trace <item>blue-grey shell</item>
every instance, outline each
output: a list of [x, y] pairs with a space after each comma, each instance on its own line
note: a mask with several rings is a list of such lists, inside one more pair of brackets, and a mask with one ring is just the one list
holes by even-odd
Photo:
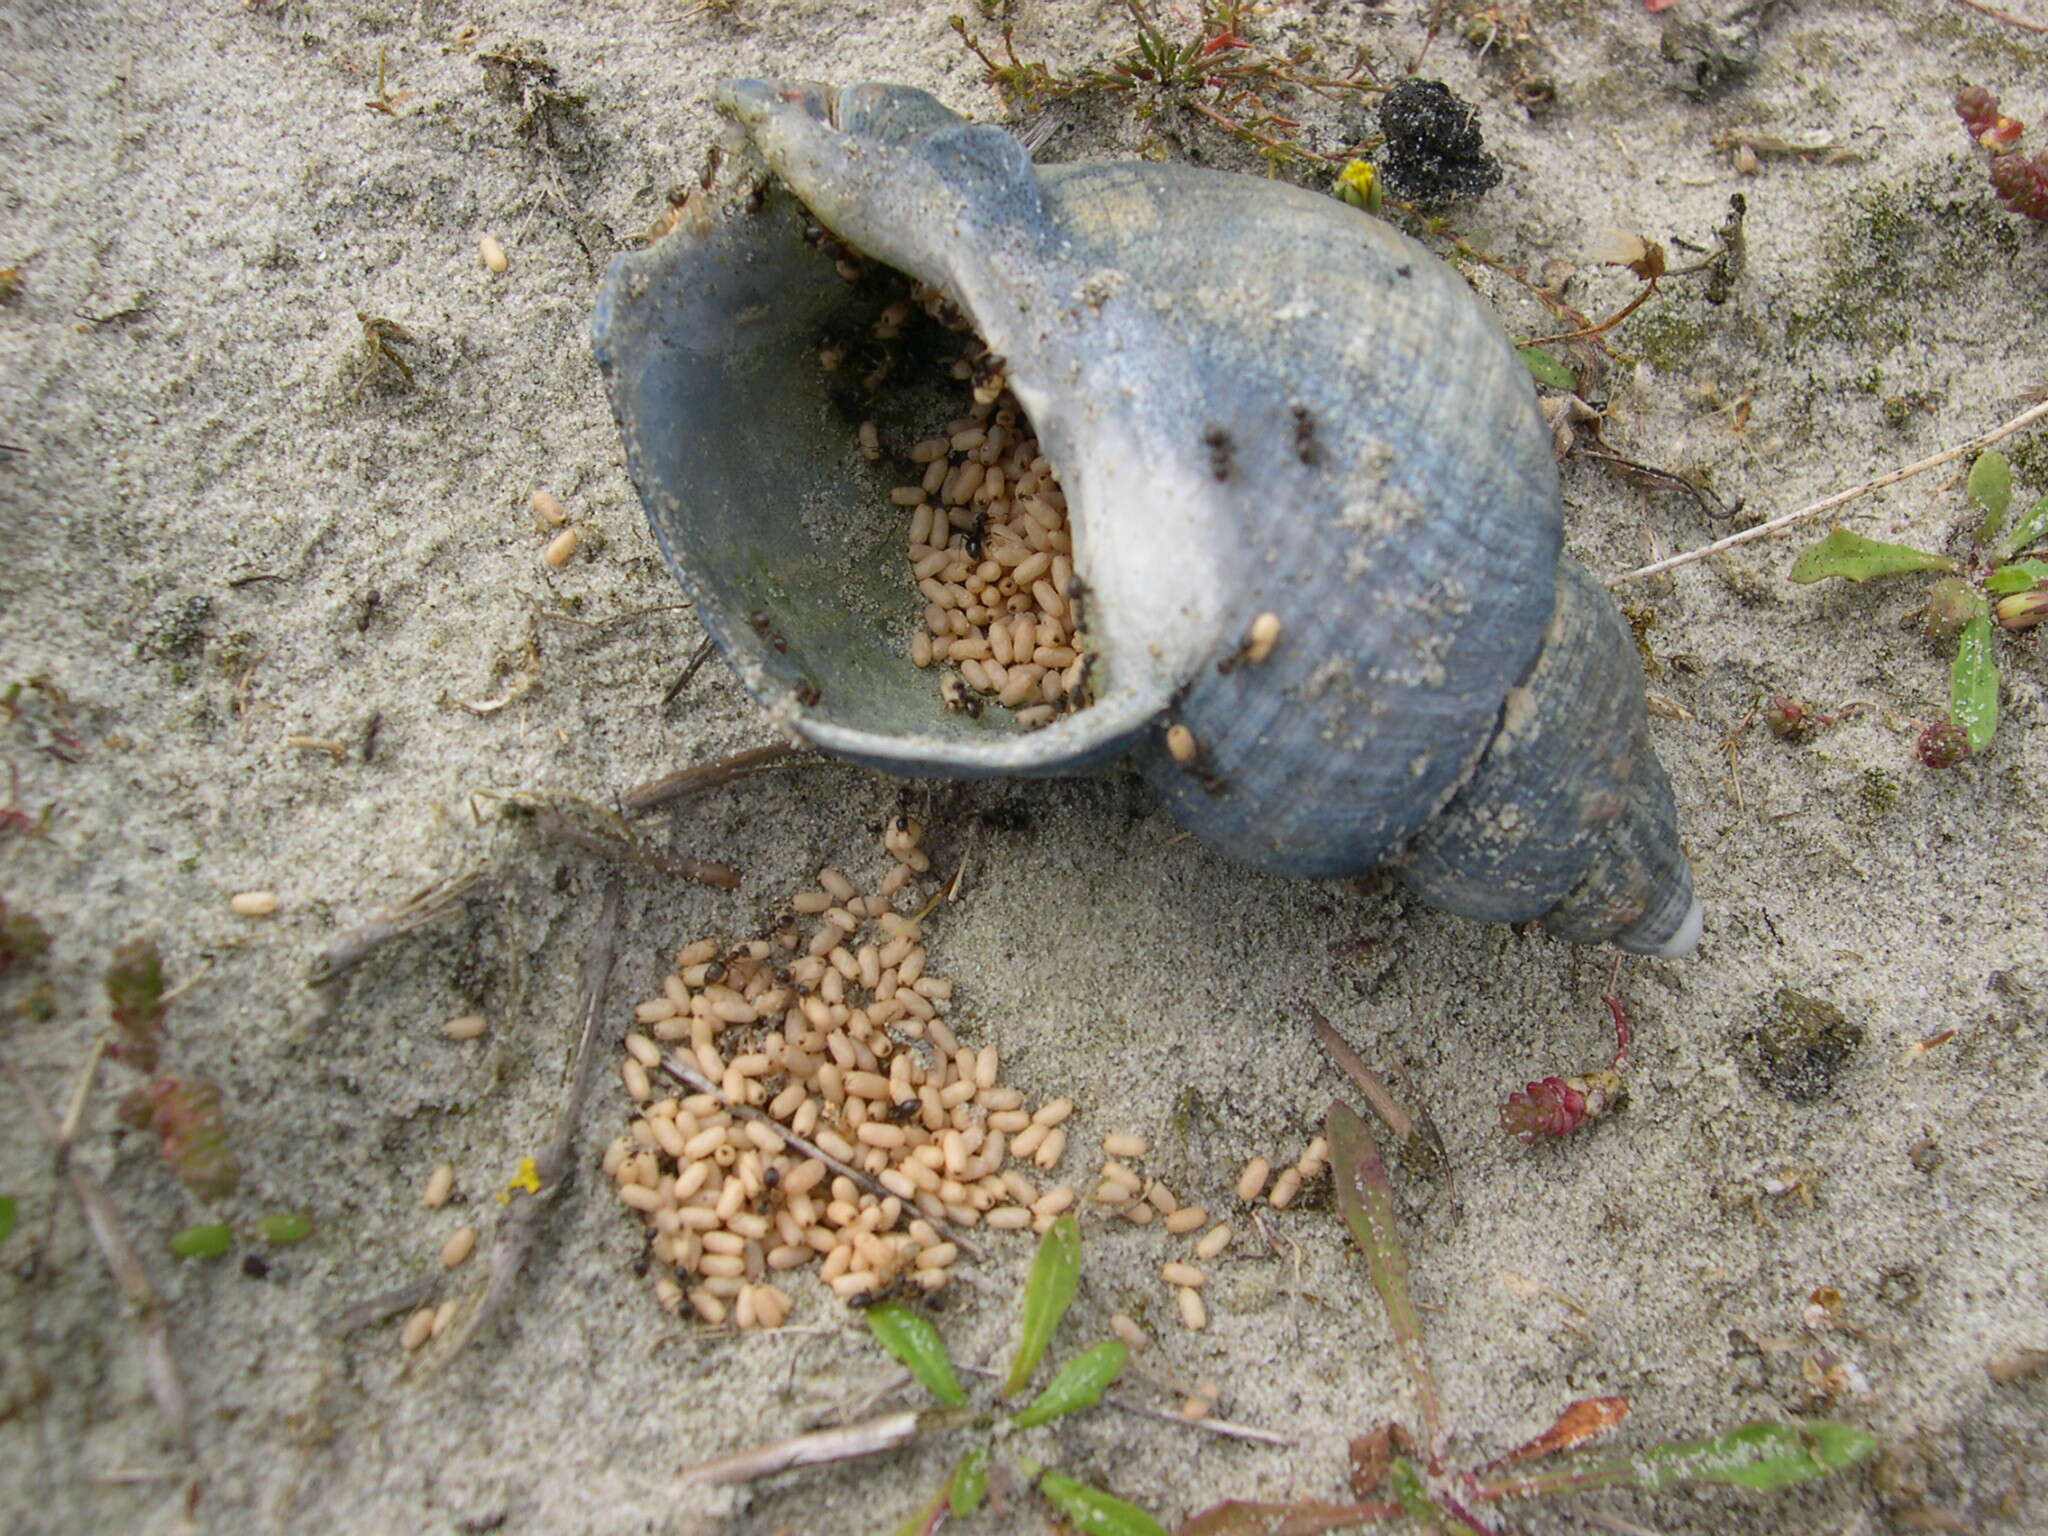
[[[633, 474], [660, 543], [740, 676], [795, 730], [829, 749], [899, 774], [1067, 772], [1128, 749], [1181, 822], [1233, 860], [1298, 876], [1350, 876], [1386, 864], [1434, 904], [1499, 921], [1542, 917], [1566, 936], [1661, 952], [1689, 946], [1699, 921], [1665, 780], [1647, 739], [1639, 662], [1613, 603], [1562, 551], [1558, 480], [1527, 369], [1457, 273], [1382, 222], [1317, 194], [1264, 179], [1148, 162], [1036, 168], [1009, 134], [964, 122], [918, 91], [741, 83], [727, 99], [780, 181], [614, 265], [593, 329]], [[818, 338], [863, 300], [806, 241], [813, 220], [866, 255], [947, 291], [998, 355], [1068, 493], [1090, 637], [1100, 653], [1096, 704], [1033, 734], [946, 713], [903, 649], [917, 601], [902, 560], [902, 525], [818, 384]], [[1282, 621], [1278, 645], [1256, 664], [1239, 654], [1251, 623], [1266, 612]], [[1174, 762], [1164, 743], [1173, 722], [1193, 732], [1197, 761]]]

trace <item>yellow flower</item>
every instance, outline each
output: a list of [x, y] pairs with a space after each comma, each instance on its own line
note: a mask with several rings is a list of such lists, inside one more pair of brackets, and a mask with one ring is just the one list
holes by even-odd
[[497, 1196], [498, 1203], [509, 1204], [514, 1190], [523, 1190], [530, 1194], [538, 1194], [541, 1187], [535, 1162], [530, 1156], [521, 1159], [517, 1172], [513, 1178]]
[[1383, 195], [1375, 169], [1367, 160], [1351, 160], [1338, 175], [1335, 191], [1340, 200], [1369, 212], [1377, 212], [1382, 205]]

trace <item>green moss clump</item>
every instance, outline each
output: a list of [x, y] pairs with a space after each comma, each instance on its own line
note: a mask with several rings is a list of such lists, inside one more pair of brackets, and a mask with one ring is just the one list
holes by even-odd
[[1711, 331], [1703, 319], [1666, 307], [1641, 316], [1626, 328], [1626, 347], [1661, 371], [1669, 373], [1686, 372], [1693, 366], [1708, 342]]
[[1853, 197], [1847, 224], [1833, 236], [1830, 272], [1818, 307], [1793, 311], [1784, 320], [1785, 341], [1792, 349], [1818, 339], [1884, 351], [1909, 341], [1928, 298], [1961, 291], [1984, 282], [1991, 271], [2019, 259], [2023, 235], [1989, 195], [1976, 166], [1960, 159], [1904, 185], [1888, 185]]
[[1865, 770], [1856, 792], [1858, 802], [1873, 816], [1882, 816], [1895, 809], [1903, 793], [1903, 786], [1895, 776], [1880, 768], [1872, 767]]

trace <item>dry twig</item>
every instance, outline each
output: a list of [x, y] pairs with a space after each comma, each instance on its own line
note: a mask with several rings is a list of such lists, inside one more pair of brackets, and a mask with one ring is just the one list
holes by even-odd
[[365, 960], [385, 944], [453, 912], [485, 877], [484, 871], [472, 870], [429, 885], [373, 920], [336, 938], [315, 960], [309, 972], [308, 985], [316, 987], [326, 986]]
[[685, 1469], [680, 1475], [684, 1482], [713, 1486], [747, 1483], [792, 1469], [876, 1455], [907, 1443], [919, 1433], [928, 1417], [950, 1416], [958, 1410], [929, 1410], [925, 1412], [905, 1411], [865, 1420], [854, 1424], [816, 1431], [762, 1445]]
[[492, 1248], [489, 1278], [484, 1293], [451, 1341], [442, 1361], [452, 1359], [503, 1309], [518, 1278], [539, 1243], [543, 1219], [568, 1179], [570, 1151], [587, 1094], [603, 1005], [617, 954], [623, 896], [623, 884], [616, 876], [607, 883], [601, 916], [582, 958], [579, 1009], [581, 1027], [570, 1070], [569, 1087], [551, 1139], [532, 1163], [538, 1188], [523, 1197], [515, 1193], [500, 1220]]
[[776, 768], [830, 761], [809, 748], [778, 744], [753, 749], [674, 773], [629, 789], [620, 798], [621, 811], [629, 816], [662, 808], [750, 774]]
[[534, 809], [533, 820], [536, 829], [544, 835], [603, 856], [644, 866], [674, 877], [686, 879], [722, 889], [738, 889], [742, 879], [741, 872], [729, 865], [651, 849], [629, 839], [609, 835], [578, 823], [555, 808], [544, 805]]
[[2048, 400], [2040, 401], [2001, 425], [1967, 441], [1796, 510], [1701, 547], [1607, 578], [1608, 587], [1654, 576], [1775, 533], [1878, 490], [1983, 449], [2048, 416]]
[[2041, 33], [2048, 33], [2048, 22], [2030, 20], [1995, 7], [1982, 0], [1957, 0], [1963, 5], [1997, 21], [2026, 30]]

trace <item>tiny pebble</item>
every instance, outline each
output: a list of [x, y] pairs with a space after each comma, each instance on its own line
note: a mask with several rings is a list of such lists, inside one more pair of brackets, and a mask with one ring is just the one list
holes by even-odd
[[474, 1227], [464, 1226], [451, 1235], [441, 1250], [440, 1259], [444, 1269], [453, 1269], [465, 1262], [476, 1246], [477, 1234]]
[[440, 1209], [447, 1204], [452, 1194], [455, 1178], [455, 1170], [452, 1164], [442, 1163], [432, 1171], [421, 1196], [421, 1204], [428, 1209]]
[[470, 1041], [481, 1037], [488, 1028], [487, 1020], [481, 1015], [471, 1014], [448, 1019], [442, 1027], [444, 1033], [449, 1039], [457, 1041]]
[[575, 554], [581, 540], [578, 532], [573, 528], [565, 528], [546, 545], [542, 557], [548, 566], [558, 568], [564, 566]]
[[254, 918], [272, 917], [280, 908], [280, 899], [274, 891], [264, 890], [253, 890], [234, 894], [230, 900], [231, 910], [237, 915]]
[[484, 265], [494, 274], [501, 274], [507, 270], [509, 263], [506, 253], [500, 241], [494, 236], [486, 234], [479, 241], [479, 253]]

